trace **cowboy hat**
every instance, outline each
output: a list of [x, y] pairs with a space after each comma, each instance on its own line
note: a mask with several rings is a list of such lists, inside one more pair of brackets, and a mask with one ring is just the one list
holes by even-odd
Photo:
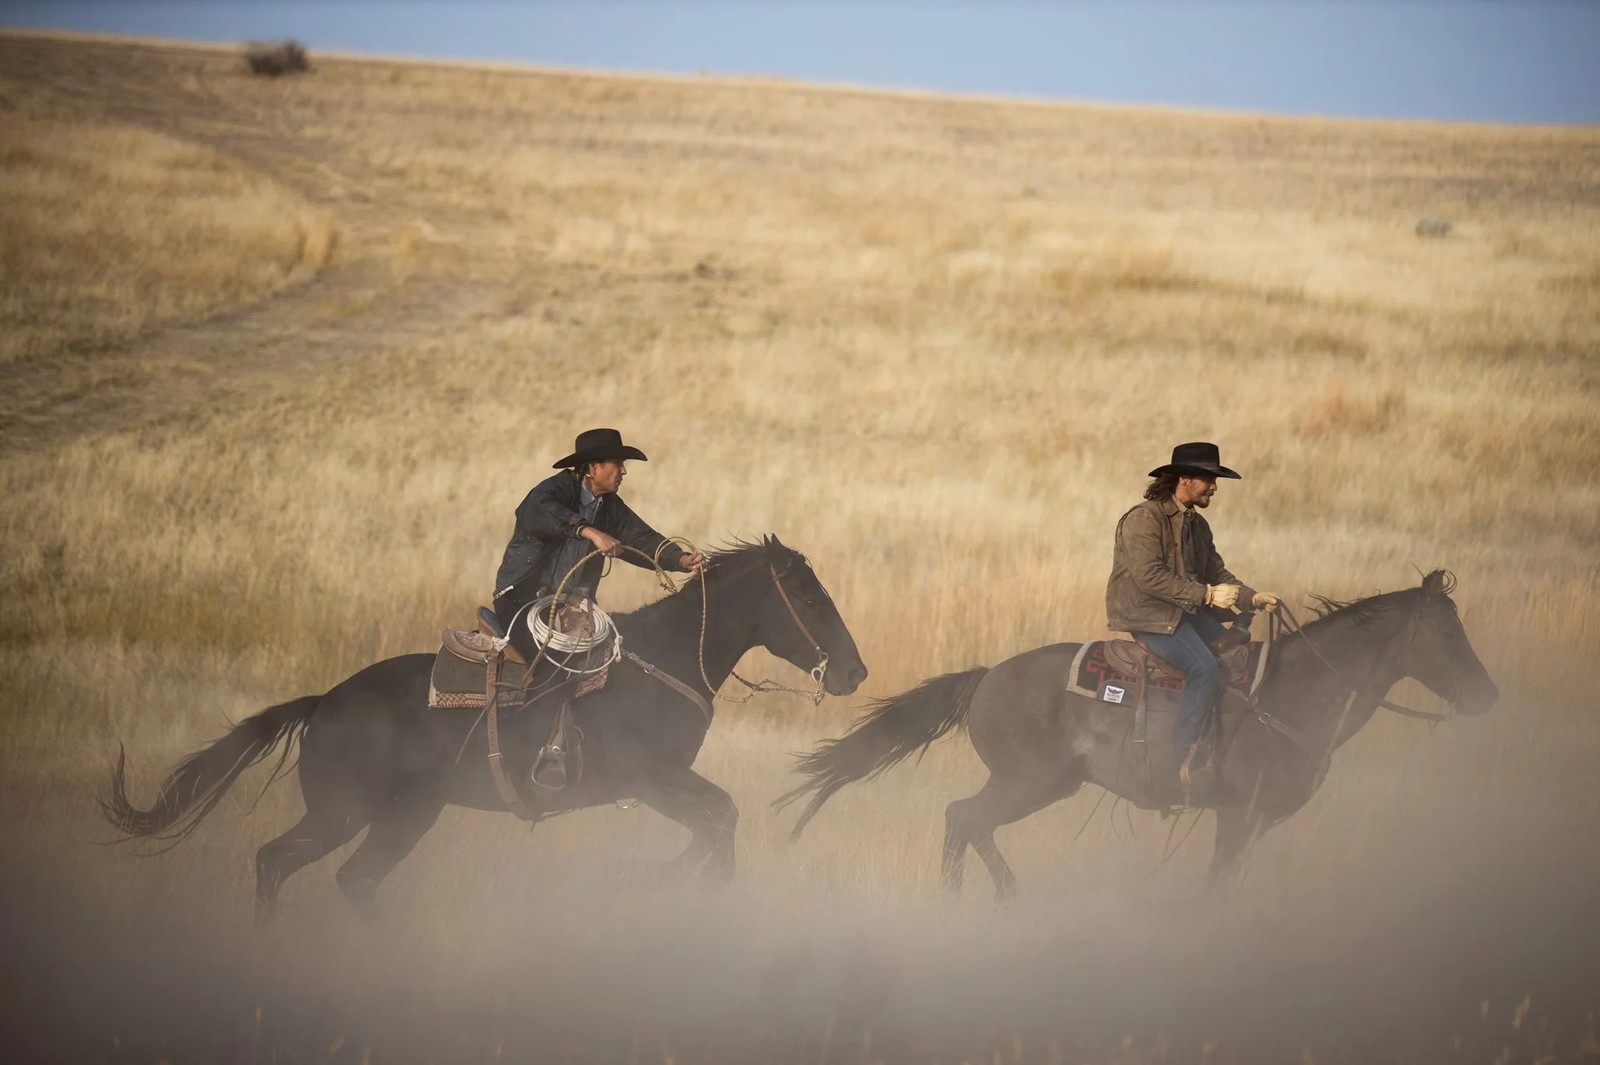
[[1156, 477], [1171, 474], [1182, 476], [1203, 476], [1242, 479], [1240, 474], [1220, 464], [1220, 453], [1217, 445], [1209, 442], [1191, 442], [1178, 445], [1173, 449], [1170, 462], [1151, 471], [1147, 476]]
[[646, 455], [636, 448], [623, 444], [620, 432], [612, 428], [597, 428], [583, 431], [575, 439], [574, 452], [553, 464], [554, 468], [566, 468], [611, 460], [625, 460], [632, 459], [647, 461]]

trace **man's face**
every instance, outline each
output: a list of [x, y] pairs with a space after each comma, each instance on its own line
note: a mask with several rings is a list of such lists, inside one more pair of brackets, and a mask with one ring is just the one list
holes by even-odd
[[590, 491], [596, 497], [617, 492], [626, 474], [625, 461], [609, 460], [592, 464], [586, 479]]
[[1204, 476], [1196, 477], [1182, 476], [1179, 480], [1174, 496], [1180, 504], [1204, 508], [1208, 506], [1217, 489], [1216, 477]]

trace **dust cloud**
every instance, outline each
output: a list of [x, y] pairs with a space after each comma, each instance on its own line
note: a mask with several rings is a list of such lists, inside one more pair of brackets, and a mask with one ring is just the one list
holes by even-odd
[[[1227, 902], [1205, 907], [1197, 897], [1210, 828], [1204, 824], [1183, 852], [1184, 872], [1159, 885], [1131, 878], [1091, 833], [1060, 869], [1028, 857], [1041, 836], [1081, 822], [1093, 801], [1080, 798], [1060, 819], [1000, 833], [1024, 876], [1024, 897], [1003, 909], [990, 903], [980, 870], [961, 901], [940, 899], [921, 865], [868, 891], [828, 872], [823, 857], [849, 846], [860, 816], [818, 820], [818, 841], [762, 849], [779, 830], [746, 794], [745, 867], [731, 886], [663, 880], [655, 871], [679, 842], [678, 830], [645, 811], [574, 814], [528, 832], [506, 819], [464, 814], [385, 885], [386, 913], [375, 925], [357, 921], [331, 886], [332, 858], [292, 881], [280, 923], [262, 932], [248, 925], [249, 881], [217, 874], [249, 853], [246, 825], [265, 839], [291, 802], [204, 829], [214, 850], [144, 857], [75, 839], [54, 851], [93, 849], [86, 866], [53, 868], [48, 846], [9, 847], [3, 933], [7, 1061], [690, 1062], [1544, 1062], [1597, 1060], [1593, 1012], [1600, 999], [1600, 846], [1582, 824], [1562, 822], [1558, 808], [1410, 779], [1423, 815], [1366, 823], [1356, 849], [1337, 820], [1309, 826], [1276, 850], [1263, 843], [1245, 883]], [[931, 823], [901, 826], [933, 843], [940, 798], [962, 793], [939, 763], [933, 780], [893, 776], [865, 804], [912, 792]], [[1405, 789], [1405, 767], [1369, 768], [1346, 779], [1371, 792], [1380, 776]], [[880, 847], [847, 858], [869, 867]]]

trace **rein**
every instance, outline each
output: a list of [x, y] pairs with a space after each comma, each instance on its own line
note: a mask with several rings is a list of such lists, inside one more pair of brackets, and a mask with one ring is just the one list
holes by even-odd
[[[818, 664], [809, 672], [815, 687], [809, 691], [789, 687], [767, 679], [754, 684], [730, 669], [730, 675], [750, 690], [750, 694], [741, 700], [722, 696], [727, 701], [743, 703], [763, 692], [782, 692], [802, 695], [810, 698], [814, 705], [820, 705], [826, 694], [824, 687], [829, 657], [804, 623], [783, 585], [774, 565], [769, 562], [769, 572], [783, 602], [799, 630], [818, 657]], [[708, 690], [715, 691], [705, 674], [703, 654], [705, 631], [705, 586], [702, 578], [703, 603], [700, 664], [702, 679]]]
[[[809, 672], [814, 686], [811, 690], [793, 688], [768, 679], [753, 683], [730, 668], [730, 675], [749, 690], [750, 694], [741, 699], [719, 694], [707, 675], [704, 656], [709, 614], [709, 593], [704, 571], [699, 575], [702, 601], [701, 622], [698, 646], [698, 664], [702, 682], [712, 697], [735, 703], [746, 703], [758, 693], [779, 692], [803, 695], [819, 706], [826, 694], [824, 686], [829, 661], [829, 657], [799, 615], [774, 565], [768, 562], [769, 574], [790, 616], [818, 658], [818, 664]], [[652, 665], [633, 653], [621, 649], [621, 637], [618, 633], [616, 656], [625, 657], [683, 694], [690, 695], [705, 717], [708, 727], [712, 719], [711, 707], [702, 697], [658, 667]], [[668, 537], [652, 556], [623, 543], [619, 547], [636, 555], [648, 562], [663, 589], [670, 594], [679, 591], [660, 564], [660, 550], [670, 542], [693, 553], [696, 547], [684, 537]], [[562, 579], [551, 604], [551, 621], [553, 625], [556, 606], [570, 577], [587, 561], [601, 553], [596, 549], [576, 562]]]
[[[1364, 690], [1361, 684], [1352, 680], [1344, 671], [1329, 661], [1296, 618], [1287, 603], [1280, 602], [1278, 609], [1282, 614], [1282, 625], [1289, 634], [1301, 636], [1307, 646], [1332, 673], [1351, 688], [1353, 693], [1364, 699], [1371, 700], [1377, 706], [1405, 716], [1436, 722], [1448, 720], [1448, 715], [1414, 709], [1374, 696]], [[1411, 624], [1416, 624], [1413, 617]]]
[[[499, 741], [498, 721], [501, 654], [490, 657], [486, 681], [486, 702], [488, 761], [492, 781], [505, 806], [524, 821], [536, 822], [540, 817], [526, 805], [505, 771]], [[786, 687], [766, 679], [754, 685], [730, 669], [730, 674], [752, 691], [741, 703], [763, 691], [782, 691], [806, 695], [819, 705], [825, 693], [823, 687], [829, 658], [797, 613], [774, 565], [768, 562], [769, 573], [792, 619], [818, 656], [818, 665], [810, 672], [816, 687], [812, 692]], [[648, 675], [685, 697], [700, 711], [707, 729], [715, 716], [710, 700], [671, 674], [622, 646], [622, 636], [610, 626], [610, 619], [595, 607], [614, 637], [614, 646], [606, 666], [624, 657]], [[555, 628], [556, 613], [566, 584], [581, 566], [600, 552], [596, 550], [583, 557], [568, 570], [550, 601], [550, 620], [545, 626], [529, 626], [539, 643], [539, 652], [527, 669], [528, 679], [542, 658], [570, 673], [590, 672], [570, 669], [547, 654], [553, 646], [558, 651], [568, 651]], [[703, 570], [701, 576], [702, 608], [697, 657], [702, 681], [713, 699], [719, 696], [707, 676], [704, 659], [709, 610], [709, 595]], [[660, 564], [660, 547], [653, 556], [624, 544], [619, 546], [646, 560], [669, 595], [678, 591]], [[671, 542], [687, 545], [691, 553], [695, 550], [691, 542], [669, 537], [661, 546]], [[501, 649], [509, 642], [509, 636], [496, 640]], [[520, 611], [513, 624], [522, 617]]]

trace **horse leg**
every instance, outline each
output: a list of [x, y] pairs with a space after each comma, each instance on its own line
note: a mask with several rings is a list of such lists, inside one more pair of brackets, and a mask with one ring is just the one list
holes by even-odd
[[976, 795], [950, 803], [946, 811], [946, 836], [942, 883], [952, 895], [960, 890], [965, 847], [970, 844], [987, 868], [994, 882], [997, 900], [1004, 901], [1016, 894], [1016, 878], [994, 840], [994, 829], [1021, 819], [1075, 792], [1083, 783], [1082, 775], [1051, 772], [1048, 776], [1036, 773], [1023, 778], [1009, 777], [1002, 781], [993, 774]]
[[347, 815], [335, 816], [324, 808], [319, 811], [309, 810], [294, 827], [261, 847], [256, 854], [256, 917], [258, 925], [267, 925], [277, 916], [280, 889], [286, 879], [302, 868], [320, 859], [351, 840], [366, 824], [366, 819]]
[[962, 890], [966, 851], [971, 841], [971, 830], [966, 814], [967, 807], [975, 797], [957, 800], [947, 805], [945, 817], [946, 822], [941, 869], [941, 885], [944, 892], [951, 897], [959, 896]]
[[1212, 901], [1226, 895], [1237, 878], [1240, 861], [1253, 841], [1263, 833], [1267, 826], [1264, 820], [1253, 808], [1241, 806], [1226, 806], [1218, 809], [1214, 855], [1208, 871], [1204, 894], [1205, 900]]
[[380, 883], [411, 851], [437, 820], [445, 805], [430, 794], [426, 797], [404, 796], [379, 813], [357, 851], [338, 870], [336, 879], [345, 896], [363, 917], [374, 920], [378, 914], [375, 895]]
[[693, 836], [685, 850], [668, 865], [668, 872], [675, 875], [687, 871], [705, 860], [704, 874], [709, 878], [725, 881], [731, 880], [735, 870], [734, 842], [739, 812], [728, 793], [692, 770], [684, 769], [639, 790], [637, 797], [653, 809], [690, 830]]

